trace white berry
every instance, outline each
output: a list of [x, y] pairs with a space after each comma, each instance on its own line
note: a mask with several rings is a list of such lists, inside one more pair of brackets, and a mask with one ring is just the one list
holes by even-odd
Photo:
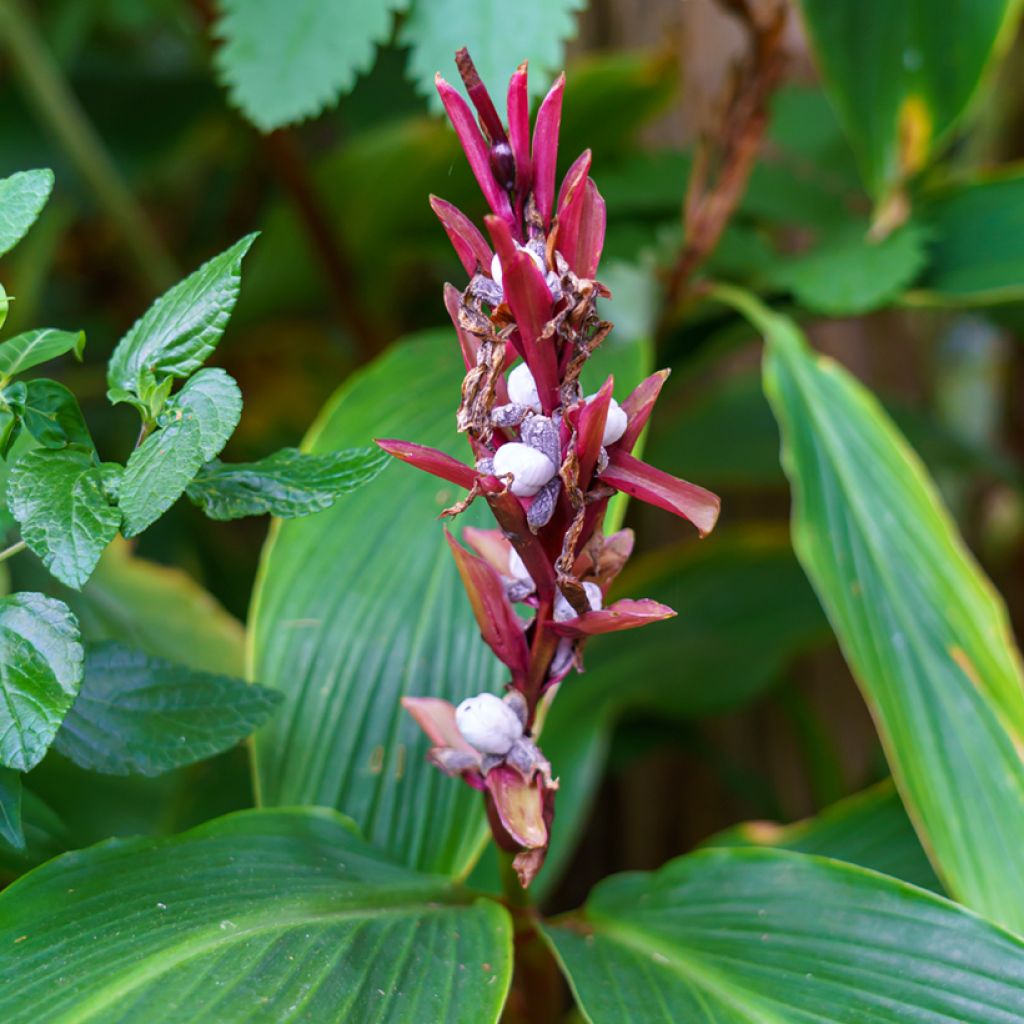
[[538, 450], [520, 442], [509, 442], [499, 448], [494, 457], [494, 474], [499, 477], [512, 476], [512, 481], [509, 488], [514, 495], [521, 497], [532, 497], [557, 474], [556, 468], [549, 458]]
[[491, 276], [495, 283], [500, 287], [503, 279], [501, 263], [497, 253], [495, 253], [492, 259], [490, 270]]
[[463, 738], [481, 754], [506, 755], [523, 735], [523, 725], [513, 709], [495, 694], [483, 693], [475, 697], [466, 699], [458, 705], [455, 711], [456, 725]]
[[516, 550], [510, 547], [509, 551], [508, 566], [508, 574], [515, 579], [524, 582], [533, 582], [532, 577], [527, 569], [523, 560]]
[[[555, 621], [562, 622], [579, 617], [578, 613], [564, 596], [561, 591], [557, 591], [555, 598], [553, 610], [553, 617]], [[584, 582], [583, 586], [591, 610], [596, 611], [601, 609], [603, 597], [600, 586], [593, 582]]]
[[533, 376], [526, 363], [519, 363], [508, 375], [508, 390], [509, 400], [515, 404], [529, 407], [535, 412], [540, 413], [542, 410], [538, 390]]
[[[611, 398], [609, 404], [602, 441], [602, 446], [607, 446], [616, 442], [623, 436], [628, 424], [628, 416], [615, 399]], [[583, 400], [587, 403], [592, 402], [597, 396], [592, 394]]]

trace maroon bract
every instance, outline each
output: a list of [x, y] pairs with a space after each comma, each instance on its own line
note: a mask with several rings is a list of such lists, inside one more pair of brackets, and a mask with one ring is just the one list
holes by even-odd
[[[585, 396], [579, 378], [584, 365], [612, 328], [597, 312], [597, 298], [608, 293], [595, 279], [605, 234], [606, 206], [590, 175], [591, 155], [587, 150], [573, 163], [555, 195], [555, 176], [564, 79], [561, 75], [540, 106], [530, 141], [526, 65], [520, 65], [509, 84], [507, 130], [465, 50], [457, 54], [457, 65], [480, 122], [456, 89], [437, 76], [438, 91], [492, 213], [484, 219], [490, 242], [458, 208], [434, 196], [430, 201], [471, 280], [463, 291], [446, 284], [444, 297], [467, 367], [456, 423], [472, 447], [473, 465], [412, 442], [380, 439], [378, 444], [393, 455], [465, 489], [468, 495], [444, 515], [455, 516], [481, 495], [488, 502], [500, 530], [465, 530], [472, 554], [447, 535], [483, 637], [511, 674], [504, 699], [485, 693], [454, 706], [433, 698], [406, 698], [403, 703], [434, 743], [430, 760], [484, 792], [490, 825], [500, 847], [516, 854], [514, 864], [525, 887], [541, 867], [549, 840], [557, 782], [532, 736], [539, 706], [574, 667], [582, 672], [582, 648], [587, 636], [641, 626], [676, 614], [655, 600], [620, 600], [606, 607], [605, 595], [633, 549], [629, 530], [606, 538], [601, 530], [608, 500], [619, 490], [692, 521], [702, 536], [714, 528], [720, 499], [706, 490], [651, 467], [632, 455], [668, 372], [652, 374], [619, 404], [611, 376], [595, 395]], [[516, 603], [529, 609], [529, 622], [516, 613]]]

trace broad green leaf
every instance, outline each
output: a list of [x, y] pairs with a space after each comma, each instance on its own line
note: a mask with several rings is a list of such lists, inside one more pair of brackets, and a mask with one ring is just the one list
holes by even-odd
[[306, 454], [294, 448], [286, 448], [254, 463], [225, 463], [218, 460], [205, 465], [187, 488], [188, 497], [212, 519], [228, 520], [249, 516], [270, 515], [282, 518], [296, 518], [326, 510], [341, 496], [371, 481], [386, 465], [389, 458], [376, 448], [362, 448], [316, 455]]
[[427, 1022], [486, 1024], [497, 1020], [509, 986], [511, 970], [511, 920], [499, 904], [459, 893], [440, 879], [416, 875], [384, 858], [356, 835], [344, 818], [324, 809], [243, 812], [219, 819], [174, 838], [114, 840], [58, 858], [14, 883], [0, 895], [0, 1018], [8, 1024], [36, 1024], [44, 1020], [152, 1024], [201, 1018], [210, 1021]]
[[18, 593], [0, 598], [0, 766], [28, 771], [41, 760], [79, 689], [83, 654], [74, 617], [62, 602], [36, 593]]
[[21, 526], [23, 539], [57, 579], [74, 588], [80, 588], [92, 573], [103, 551], [116, 535], [121, 524], [121, 513], [116, 504], [116, 492], [122, 468], [114, 463], [96, 464], [92, 451], [76, 446], [70, 446], [60, 450], [36, 449], [21, 457], [12, 467], [8, 481], [8, 499], [10, 510]]
[[22, 781], [21, 772], [0, 766], [0, 839], [18, 850], [25, 850], [26, 843], [22, 820]]
[[9, 251], [25, 234], [37, 218], [50, 195], [54, 182], [53, 171], [46, 169], [19, 172], [0, 180], [0, 256]]
[[790, 289], [801, 306], [811, 311], [832, 316], [859, 315], [895, 300], [902, 290], [912, 283], [925, 264], [925, 234], [917, 224], [906, 224], [879, 242], [869, 238], [867, 225], [855, 223], [846, 225], [828, 234], [807, 253], [792, 259], [778, 258], [769, 276], [770, 283]]
[[588, 1021], [597, 1024], [697, 1021], [720, 1024], [894, 1024], [898, 1022], [1007, 1024], [1024, 1016], [1024, 941], [939, 896], [863, 869], [803, 854], [762, 850], [710, 850], [674, 860], [656, 873], [630, 873], [609, 878], [596, 887], [582, 912], [544, 927]]
[[222, 81], [232, 101], [255, 126], [266, 132], [315, 116], [352, 88], [358, 75], [371, 69], [378, 47], [390, 37], [394, 13], [408, 5], [406, 0], [293, 0], [285, 6], [273, 0], [222, 0], [220, 18], [213, 33], [223, 42], [214, 58]]
[[159, 381], [167, 377], [186, 378], [196, 371], [212, 353], [225, 329], [239, 294], [241, 261], [257, 235], [249, 234], [223, 253], [214, 257], [158, 299], [119, 342], [109, 362], [107, 378], [109, 389], [142, 397], [147, 373]]
[[720, 298], [736, 305], [766, 337], [765, 388], [783, 433], [783, 463], [793, 487], [793, 545], [823, 604], [849, 664], [872, 711], [900, 793], [948, 891], [972, 908], [1016, 929], [1024, 928], [1024, 861], [1008, 853], [1024, 844], [1024, 693], [1020, 661], [1010, 633], [1005, 606], [966, 549], [925, 470], [875, 399], [839, 365], [812, 353], [796, 326], [736, 289], [719, 289]]
[[927, 268], [920, 283], [920, 290], [910, 297], [918, 302], [957, 305], [991, 304], [1024, 299], [1024, 173], [1018, 168], [1000, 175], [981, 177], [961, 181], [924, 196], [919, 204], [920, 215], [933, 231]]
[[267, 720], [281, 699], [278, 693], [233, 677], [199, 672], [114, 643], [105, 643], [87, 651], [81, 688], [55, 739], [55, 749], [83, 768], [108, 774], [156, 775], [212, 756], [235, 745]]
[[[498, 691], [504, 670], [483, 643], [436, 516], [464, 493], [407, 465], [392, 464], [370, 484], [338, 500], [332, 508], [312, 518], [275, 524], [263, 557], [251, 615], [251, 678], [285, 693], [285, 704], [255, 737], [255, 758], [260, 800], [265, 805], [320, 804], [346, 810], [370, 839], [404, 863], [431, 871], [460, 874], [469, 868], [482, 840], [484, 824], [480, 795], [425, 763], [430, 743], [398, 703], [403, 695], [436, 696], [456, 702], [484, 690]], [[374, 436], [407, 438], [468, 459], [470, 449], [452, 426], [464, 367], [452, 332], [444, 330], [394, 348], [343, 386], [313, 427], [303, 448], [316, 455], [366, 443]], [[491, 525], [488, 509], [481, 503], [459, 518], [460, 524]]]
[[874, 870], [920, 887], [942, 893], [942, 888], [890, 780], [839, 801], [812, 818], [787, 825], [764, 821], [742, 823], [705, 841], [705, 847], [762, 846], [824, 856]]
[[78, 445], [93, 450], [94, 445], [77, 400], [72, 392], [61, 383], [47, 379], [37, 379], [25, 382], [16, 382], [10, 389], [21, 389], [19, 410], [23, 427], [43, 446], [49, 448], [62, 448], [68, 445]]
[[84, 332], [72, 332], [49, 328], [44, 328], [25, 332], [0, 343], [0, 377], [9, 378], [50, 360], [70, 352], [80, 359], [86, 340]]
[[453, 58], [456, 50], [467, 47], [481, 77], [496, 101], [505, 96], [509, 79], [521, 61], [528, 60], [531, 92], [538, 93], [550, 83], [551, 78], [564, 64], [565, 42], [576, 34], [576, 14], [585, 7], [586, 0], [519, 0], [515, 5], [499, 0], [476, 0], [472, 5], [456, 0], [416, 0], [401, 29], [400, 42], [410, 47], [408, 69], [420, 92], [430, 97], [435, 110], [441, 107], [434, 91], [434, 76], [439, 70], [448, 81], [459, 81]]
[[1018, 5], [1012, 0], [981, 0], [967, 5], [954, 0], [904, 0], [892, 3], [866, 3], [861, 0], [800, 0], [804, 20], [826, 87], [857, 156], [867, 188], [876, 200], [884, 200], [904, 179], [922, 169], [944, 143], [978, 91], [993, 56], [1010, 44]]
[[160, 419], [161, 426], [132, 453], [127, 463], [122, 483], [120, 502], [124, 517], [124, 536], [133, 537], [148, 527], [178, 499], [205, 463], [216, 457], [233, 432], [241, 415], [242, 399], [237, 383], [221, 368], [206, 368], [195, 374], [166, 405]]

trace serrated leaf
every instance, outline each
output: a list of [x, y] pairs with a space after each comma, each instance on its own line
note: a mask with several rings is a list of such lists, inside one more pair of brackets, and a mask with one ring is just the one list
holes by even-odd
[[92, 573], [103, 551], [116, 535], [121, 523], [121, 512], [112, 499], [122, 471], [119, 465], [95, 463], [92, 450], [74, 446], [58, 450], [34, 450], [21, 457], [12, 467], [8, 482], [8, 499], [11, 512], [21, 526], [23, 540], [58, 580], [79, 589]]
[[0, 838], [18, 850], [24, 850], [26, 844], [22, 820], [22, 781], [20, 772], [0, 766]]
[[282, 699], [277, 692], [237, 678], [197, 671], [110, 642], [94, 646], [87, 652], [81, 690], [57, 735], [54, 748], [83, 768], [101, 773], [155, 775], [213, 756], [235, 745], [264, 723]]
[[869, 238], [867, 225], [849, 224], [829, 234], [808, 252], [797, 258], [785, 260], [777, 258], [767, 277], [771, 283], [790, 289], [800, 304], [808, 310], [833, 316], [859, 315], [877, 308], [898, 297], [901, 291], [913, 282], [926, 262], [925, 245], [928, 234], [918, 225], [911, 222], [879, 241]]
[[44, 328], [25, 332], [0, 343], [0, 376], [8, 378], [40, 364], [70, 352], [80, 359], [85, 345], [86, 339], [84, 332], [72, 332], [49, 328]]
[[221, 368], [209, 368], [196, 373], [167, 404], [161, 418], [163, 425], [132, 453], [128, 461], [122, 483], [120, 503], [124, 516], [124, 536], [133, 537], [148, 527], [181, 496], [202, 465], [216, 456], [232, 434], [241, 414], [242, 398], [236, 382]]
[[[39, 443], [48, 448], [62, 448], [68, 445], [77, 445], [93, 450], [94, 444], [76, 398], [68, 388], [59, 382], [47, 379], [37, 379], [23, 383], [19, 409], [24, 427]], [[13, 387], [18, 387], [23, 382], [17, 382]]]
[[795, 550], [824, 607], [847, 660], [871, 709], [899, 791], [948, 891], [971, 908], [1018, 930], [1024, 925], [1024, 863], [1006, 852], [1024, 845], [1024, 681], [1005, 606], [968, 551], [926, 471], [874, 397], [842, 367], [813, 353], [796, 325], [736, 289], [718, 289], [722, 298], [738, 307], [766, 337], [765, 390], [782, 431], [784, 467], [793, 487], [792, 531]]
[[231, 100], [253, 124], [265, 132], [315, 116], [353, 87], [357, 75], [370, 69], [378, 46], [390, 37], [393, 13], [404, 8], [409, 0], [293, 0], [285, 5], [273, 0], [222, 0], [222, 15], [213, 32], [222, 42], [214, 59], [223, 83], [228, 89]]
[[143, 392], [144, 374], [150, 374], [159, 381], [165, 377], [184, 378], [195, 372], [212, 353], [225, 329], [240, 291], [240, 263], [257, 235], [249, 234], [223, 253], [214, 257], [158, 299], [121, 340], [111, 357], [108, 368], [108, 386], [113, 396], [121, 396], [124, 391], [140, 397]]
[[36, 593], [19, 593], [0, 598], [0, 757], [0, 765], [24, 771], [30, 770], [42, 759], [78, 691], [82, 673], [83, 653], [74, 617], [63, 603]]
[[674, 860], [657, 872], [621, 874], [596, 886], [582, 912], [542, 928], [560, 960], [586, 1019], [594, 1024], [674, 1024], [683, 1020], [731, 1024], [900, 1024], [909, 1020], [922, 1024], [1004, 1024], [1024, 1018], [1024, 941], [947, 900], [864, 869], [808, 855], [768, 850], [709, 850]]
[[58, 858], [14, 883], [0, 895], [0, 1018], [7, 1024], [27, 1024], [72, 1019], [80, 1024], [164, 1024], [189, 1020], [243, 1021], [376, 1022], [380, 1024], [495, 1024], [510, 984], [512, 926], [503, 907], [395, 865], [357, 836], [348, 821], [330, 810], [310, 809], [234, 813], [173, 838], [115, 840]]
[[270, 515], [281, 518], [297, 518], [325, 510], [340, 496], [352, 491], [373, 479], [388, 463], [388, 456], [377, 448], [352, 449], [320, 455], [307, 454], [293, 448], [285, 448], [257, 462], [232, 464], [215, 461], [204, 466], [187, 489], [188, 497], [212, 519], [229, 520], [249, 516]]
[[564, 64], [565, 42], [577, 33], [576, 14], [586, 7], [586, 0], [519, 0], [515, 4], [502, 0], [475, 0], [470, 5], [461, 0], [416, 0], [401, 29], [400, 42], [410, 47], [408, 70], [419, 90], [430, 98], [435, 109], [441, 109], [434, 87], [434, 74], [439, 71], [449, 80], [458, 78], [453, 59], [456, 50], [467, 47], [481, 77], [500, 109], [512, 73], [522, 61], [529, 60], [529, 84], [532, 95], [538, 94]]
[[0, 180], [0, 256], [9, 251], [25, 234], [37, 218], [50, 195], [54, 182], [53, 171], [46, 169], [19, 172]]

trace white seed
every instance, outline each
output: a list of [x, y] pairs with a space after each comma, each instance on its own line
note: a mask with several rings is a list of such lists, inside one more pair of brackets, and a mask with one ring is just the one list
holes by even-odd
[[489, 693], [483, 693], [475, 697], [466, 699], [457, 706], [455, 716], [457, 728], [465, 740], [482, 754], [506, 755], [523, 735], [523, 725], [513, 709], [496, 695]]
[[532, 577], [528, 571], [522, 558], [514, 548], [510, 547], [509, 552], [508, 567], [509, 575], [513, 578], [525, 582], [533, 582]]
[[[553, 617], [555, 621], [562, 622], [579, 617], [578, 613], [561, 592], [557, 590], [553, 610]], [[596, 611], [601, 609], [603, 596], [600, 586], [593, 582], [584, 582], [583, 585], [591, 610]]]
[[542, 411], [538, 390], [533, 376], [526, 363], [520, 363], [510, 371], [508, 378], [508, 393], [510, 402], [527, 407], [538, 413]]
[[512, 476], [512, 482], [509, 488], [514, 495], [521, 497], [532, 497], [550, 480], [554, 477], [557, 471], [550, 459], [538, 450], [520, 442], [511, 442], [500, 446], [494, 457], [494, 474], [499, 477]]
[[[628, 424], [628, 416], [615, 399], [611, 397], [608, 409], [602, 441], [602, 446], [607, 446], [616, 442], [622, 437]], [[583, 402], [590, 403], [598, 396], [594, 394], [586, 397]]]
[[491, 277], [495, 283], [500, 287], [503, 281], [501, 262], [496, 252], [492, 258], [490, 270]]

